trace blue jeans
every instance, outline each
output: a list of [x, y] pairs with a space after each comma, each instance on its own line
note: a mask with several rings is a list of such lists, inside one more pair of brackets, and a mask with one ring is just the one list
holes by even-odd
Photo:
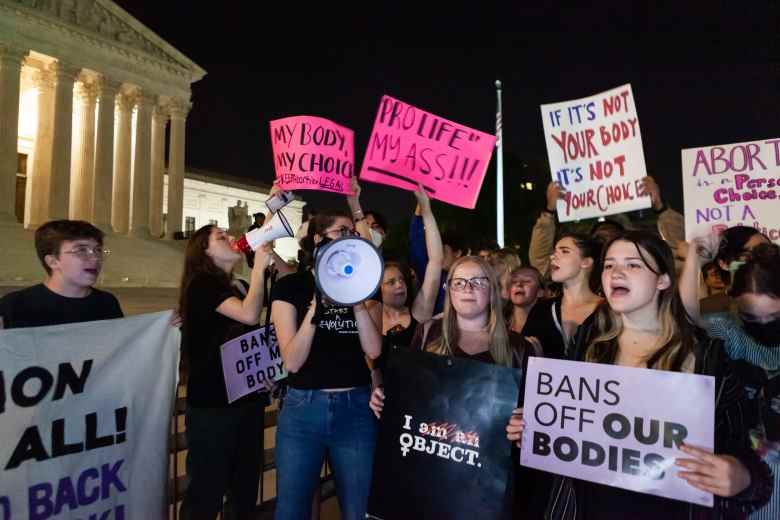
[[302, 390], [290, 388], [284, 401], [277, 427], [275, 455], [277, 470], [277, 493], [276, 520], [310, 520], [313, 493], [319, 481], [322, 464], [327, 454], [333, 468], [339, 502], [343, 520], [364, 520], [371, 481], [373, 460], [378, 424], [368, 405], [371, 387], [365, 386], [342, 392], [327, 392], [320, 390]]

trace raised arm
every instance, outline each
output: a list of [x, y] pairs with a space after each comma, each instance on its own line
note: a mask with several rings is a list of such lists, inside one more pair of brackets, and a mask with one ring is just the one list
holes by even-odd
[[362, 189], [359, 184], [356, 177], [352, 177], [352, 187], [355, 194], [347, 196], [347, 201], [353, 218], [355, 222], [355, 229], [362, 238], [371, 241], [370, 229], [364, 218], [364, 216], [360, 202], [360, 196]]
[[415, 192], [423, 221], [428, 261], [422, 283], [413, 303], [411, 313], [415, 320], [422, 323], [428, 320], [432, 317], [439, 289], [443, 260], [443, 246], [441, 236], [431, 208], [430, 199], [421, 184]]
[[563, 196], [564, 190], [556, 182], [551, 182], [548, 186], [546, 192], [546, 204], [545, 208], [537, 219], [533, 227], [529, 247], [529, 260], [532, 266], [539, 270], [543, 275], [547, 273], [549, 267], [550, 257], [553, 252], [556, 227], [555, 215], [557, 200]]
[[679, 283], [679, 289], [681, 298], [686, 311], [694, 322], [704, 327], [704, 323], [701, 315], [698, 289], [699, 285], [699, 278], [703, 262], [711, 260], [717, 251], [719, 240], [716, 235], [709, 235], [704, 237], [698, 238], [689, 243], [683, 242], [680, 247], [685, 253], [685, 261]]
[[266, 267], [269, 265], [271, 250], [270, 245], [264, 244], [255, 251], [255, 262], [250, 277], [250, 284], [249, 289], [245, 297], [241, 299], [234, 296], [223, 301], [216, 309], [217, 312], [238, 322], [248, 325], [255, 325], [259, 323], [260, 315], [264, 304], [263, 297], [263, 289], [265, 280], [264, 275]]

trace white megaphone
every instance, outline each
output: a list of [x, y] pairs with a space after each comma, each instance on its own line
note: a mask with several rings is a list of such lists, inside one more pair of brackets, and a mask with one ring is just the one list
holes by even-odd
[[293, 237], [294, 235], [292, 228], [281, 211], [277, 211], [270, 220], [261, 227], [253, 230], [246, 233], [233, 244], [234, 249], [246, 253], [254, 251], [263, 243], [270, 242], [278, 238], [287, 237]]
[[315, 278], [316, 284], [321, 293], [329, 300], [340, 305], [355, 305], [371, 297], [378, 289], [382, 279], [384, 265], [382, 257], [377, 248], [369, 241], [358, 237], [344, 237], [329, 242], [317, 250], [315, 262]]

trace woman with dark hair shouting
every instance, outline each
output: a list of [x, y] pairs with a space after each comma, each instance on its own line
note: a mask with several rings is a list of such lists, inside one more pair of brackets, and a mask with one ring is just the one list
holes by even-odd
[[233, 248], [233, 239], [217, 226], [208, 225], [199, 229], [188, 242], [180, 291], [179, 310], [182, 320], [182, 352], [188, 366], [186, 428], [188, 448], [187, 467], [190, 480], [182, 507], [182, 517], [188, 519], [214, 519], [223, 508], [223, 496], [228, 495], [225, 511], [228, 518], [251, 518], [255, 508], [262, 460], [263, 409], [269, 402], [267, 393], [248, 395], [228, 405], [220, 354], [220, 345], [251, 330], [251, 326], [258, 325], [263, 303], [264, 272], [270, 260], [270, 249], [267, 245], [257, 249], [249, 285], [233, 279], [233, 270], [243, 258], [243, 254]]

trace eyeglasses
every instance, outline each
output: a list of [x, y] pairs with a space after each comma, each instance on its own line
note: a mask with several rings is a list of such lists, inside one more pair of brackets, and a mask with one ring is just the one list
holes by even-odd
[[110, 255], [110, 249], [105, 249], [101, 246], [92, 247], [84, 246], [80, 246], [68, 251], [64, 251], [61, 253], [74, 255], [82, 259], [87, 259], [92, 256], [94, 256], [99, 259], [102, 259]]
[[460, 278], [453, 278], [448, 282], [451, 289], [457, 292], [463, 292], [468, 287], [476, 291], [482, 291], [488, 289], [490, 284], [488, 277], [474, 277], [470, 279]]
[[357, 235], [356, 231], [346, 226], [342, 226], [334, 229], [325, 230], [324, 233], [326, 235], [332, 233], [338, 233], [340, 237], [353, 236]]

